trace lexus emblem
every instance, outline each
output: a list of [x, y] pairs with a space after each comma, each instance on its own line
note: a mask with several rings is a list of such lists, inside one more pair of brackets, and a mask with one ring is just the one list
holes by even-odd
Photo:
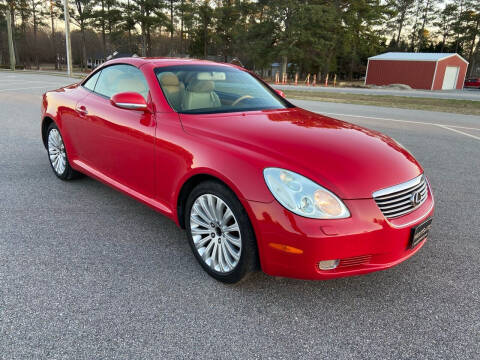
[[411, 203], [413, 206], [417, 206], [421, 203], [422, 197], [420, 191], [418, 191], [413, 193], [410, 199]]

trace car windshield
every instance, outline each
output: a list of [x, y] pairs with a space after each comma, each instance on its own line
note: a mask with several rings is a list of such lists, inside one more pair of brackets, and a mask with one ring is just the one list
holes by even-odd
[[283, 109], [291, 106], [290, 104], [249, 73], [231, 67], [215, 65], [181, 65], [156, 68], [155, 73], [165, 96], [170, 105], [178, 113], [198, 114], [277, 109]]

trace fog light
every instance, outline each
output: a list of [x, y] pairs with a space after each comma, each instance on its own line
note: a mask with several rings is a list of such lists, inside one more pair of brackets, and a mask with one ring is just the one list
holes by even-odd
[[338, 266], [339, 262], [338, 258], [337, 260], [328, 260], [320, 261], [318, 264], [319, 269], [322, 270], [330, 270], [334, 269]]

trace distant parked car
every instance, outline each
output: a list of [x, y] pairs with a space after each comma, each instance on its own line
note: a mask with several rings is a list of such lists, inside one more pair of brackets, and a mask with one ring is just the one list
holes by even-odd
[[470, 78], [465, 81], [464, 86], [466, 88], [476, 88], [480, 89], [480, 78]]

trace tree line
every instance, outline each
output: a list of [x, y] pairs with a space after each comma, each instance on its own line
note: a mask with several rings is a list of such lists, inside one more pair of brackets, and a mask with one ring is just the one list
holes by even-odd
[[[72, 29], [73, 62], [85, 70], [90, 59], [104, 59], [114, 52], [147, 56], [186, 56], [224, 61], [238, 58], [244, 66], [265, 75], [265, 71], [272, 68], [273, 63], [281, 64], [281, 71], [291, 73], [336, 73], [342, 78], [354, 79], [364, 74], [367, 57], [387, 51], [442, 52], [457, 52], [470, 62], [469, 75], [476, 71], [479, 56], [480, 22], [480, 0], [69, 0]], [[8, 64], [6, 9], [10, 11], [17, 63], [26, 68], [39, 68], [41, 63], [53, 63], [56, 68], [65, 63], [63, 0], [0, 0], [0, 63]]]

